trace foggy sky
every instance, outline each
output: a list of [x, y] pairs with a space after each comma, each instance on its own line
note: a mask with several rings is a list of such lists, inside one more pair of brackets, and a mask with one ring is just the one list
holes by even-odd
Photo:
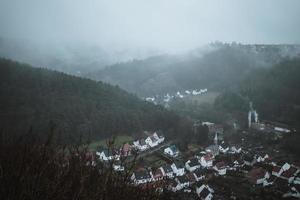
[[104, 47], [119, 48], [128, 48], [145, 47], [170, 50], [194, 48], [207, 43], [217, 41], [230, 42], [235, 41], [243, 43], [300, 43], [300, 0], [294, 0], [168, 0], [0, 0], [0, 37], [27, 39], [40, 42], [56, 44], [77, 43], [96, 44]]

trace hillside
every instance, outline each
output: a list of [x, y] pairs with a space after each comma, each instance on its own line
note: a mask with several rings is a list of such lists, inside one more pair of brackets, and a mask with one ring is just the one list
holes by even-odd
[[241, 81], [237, 90], [232, 92], [225, 92], [217, 98], [215, 104], [220, 109], [224, 109], [228, 111], [248, 111], [248, 102], [252, 101], [260, 116], [264, 119], [273, 120], [282, 122], [297, 126], [300, 118], [300, 78], [299, 80], [300, 72], [300, 58], [296, 58], [289, 60], [284, 60], [272, 67], [267, 69], [257, 69], [253, 70]]
[[221, 91], [225, 89], [236, 87], [237, 83], [241, 81], [252, 69], [259, 68], [267, 68], [279, 62], [286, 57], [294, 57], [299, 55], [300, 51], [299, 45], [252, 45], [230, 44], [215, 43], [204, 48], [195, 50], [184, 55], [164, 55], [150, 58], [143, 60], [134, 60], [131, 62], [116, 64], [94, 73], [86, 75], [94, 80], [100, 80], [119, 86], [124, 89], [143, 97], [159, 94], [173, 93], [177, 91], [192, 89], [208, 88], [210, 90]]
[[0, 108], [0, 131], [17, 134], [27, 132], [32, 126], [32, 131], [36, 133], [44, 133], [49, 131], [49, 127], [54, 124], [64, 139], [77, 139], [81, 136], [92, 139], [104, 138], [116, 134], [130, 134], [138, 132], [145, 129], [159, 129], [168, 130], [172, 125], [176, 124], [177, 116], [161, 107], [145, 102], [117, 87], [83, 78], [67, 75], [63, 73], [37, 68], [3, 59], [0, 59], [0, 97], [1, 101]]

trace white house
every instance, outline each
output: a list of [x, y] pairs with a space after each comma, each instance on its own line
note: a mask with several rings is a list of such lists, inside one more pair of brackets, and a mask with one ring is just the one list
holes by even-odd
[[179, 154], [179, 152], [175, 145], [172, 145], [164, 149], [164, 153], [172, 157], [177, 157]]
[[264, 153], [259, 153], [261, 154], [256, 155], [256, 162], [263, 162], [270, 158], [268, 154]]
[[207, 154], [205, 155], [200, 158], [200, 162], [201, 166], [206, 168], [211, 167], [213, 166], [213, 162], [214, 158], [212, 154]]
[[192, 158], [194, 159], [188, 160], [185, 164], [185, 166], [188, 171], [192, 172], [201, 167], [201, 166], [197, 158]]
[[225, 154], [226, 153], [229, 151], [229, 146], [227, 146], [223, 141], [221, 145], [219, 145], [219, 150], [220, 152]]
[[122, 163], [114, 163], [113, 165], [113, 169], [116, 171], [124, 171], [125, 169], [123, 165], [120, 164]]
[[163, 142], [164, 142], [165, 138], [162, 132], [163, 131], [157, 131], [153, 133], [153, 137], [155, 137], [158, 141], [159, 144]]
[[162, 170], [160, 171], [162, 171], [164, 176], [169, 178], [173, 178], [174, 176], [173, 170], [170, 165], [165, 165], [165, 166], [158, 168]]
[[105, 161], [115, 160], [119, 160], [120, 156], [118, 155], [114, 155], [112, 151], [113, 150], [105, 149], [99, 149], [98, 151], [97, 149], [96, 155], [99, 156], [99, 159]]
[[176, 175], [177, 176], [183, 176], [185, 173], [185, 167], [183, 163], [178, 161], [175, 161], [171, 166], [171, 167], [173, 171]]
[[296, 184], [300, 185], [300, 174], [298, 171], [297, 177], [296, 175], [293, 181], [294, 184]]
[[189, 186], [190, 184], [190, 183], [187, 177], [185, 176], [177, 176], [179, 177], [175, 177], [177, 178], [175, 179], [178, 184], [178, 188], [181, 188], [179, 190]]
[[225, 162], [222, 161], [217, 163], [216, 164], [213, 168], [218, 172], [218, 174], [222, 176], [222, 175], [226, 175], [227, 167], [225, 163]]
[[240, 159], [238, 159], [233, 162], [235, 168], [242, 167], [244, 166], [244, 160]]
[[233, 153], [241, 153], [242, 149], [240, 146], [233, 146], [230, 148], [230, 152]]
[[135, 172], [134, 172], [131, 177], [131, 179], [136, 185], [145, 183], [150, 182], [153, 180], [152, 173], [146, 170], [141, 171]]
[[141, 140], [137, 140], [133, 142], [134, 147], [140, 151], [144, 151], [148, 149], [149, 147], [146, 143], [144, 139], [139, 139]]
[[211, 200], [213, 198], [213, 194], [212, 193], [214, 192], [213, 189], [208, 186], [208, 185], [203, 184], [199, 187], [196, 187], [196, 192], [198, 196], [199, 196], [201, 200]]
[[152, 135], [153, 136], [149, 136], [145, 139], [145, 143], [147, 144], [152, 148], [159, 145], [159, 140], [155, 137]]

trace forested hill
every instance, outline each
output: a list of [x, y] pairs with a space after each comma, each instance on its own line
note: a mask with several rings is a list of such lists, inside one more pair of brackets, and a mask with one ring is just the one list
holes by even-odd
[[271, 120], [282, 122], [299, 127], [300, 113], [300, 58], [297, 58], [289, 60], [285, 60], [268, 69], [256, 69], [251, 71], [240, 83], [237, 91], [233, 92], [225, 92], [216, 99], [215, 104], [218, 109], [224, 109], [227, 111], [248, 111], [249, 107], [248, 101], [252, 101], [261, 118]]
[[177, 116], [161, 107], [145, 102], [117, 87], [102, 83], [57, 72], [39, 68], [34, 68], [27, 65], [0, 58], [0, 123], [0, 131], [17, 134], [27, 132], [32, 126], [32, 131], [36, 133], [44, 133], [49, 131], [49, 126], [55, 124], [63, 138], [72, 139], [78, 139], [79, 136], [88, 137], [92, 139], [108, 137], [114, 134], [129, 134], [140, 131], [144, 129], [160, 129], [167, 130], [177, 123]]
[[154, 57], [143, 60], [134, 60], [131, 62], [116, 64], [94, 73], [88, 75], [88, 77], [95, 79], [118, 85], [128, 91], [144, 97], [153, 95], [170, 93], [192, 89], [208, 88], [210, 90], [216, 90], [220, 91], [234, 87], [254, 68], [267, 68], [279, 62], [286, 57], [295, 57], [300, 55], [300, 45], [248, 45], [215, 43], [204, 48], [192, 51], [184, 55], [176, 56], [168, 56], [166, 55]]

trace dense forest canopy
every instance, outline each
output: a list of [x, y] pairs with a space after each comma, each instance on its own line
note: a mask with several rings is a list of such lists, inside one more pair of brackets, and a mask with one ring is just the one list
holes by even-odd
[[246, 112], [249, 109], [248, 104], [251, 100], [255, 107], [261, 116], [261, 117], [265, 119], [284, 122], [292, 125], [297, 126], [300, 118], [300, 82], [299, 78], [300, 72], [300, 58], [295, 58], [290, 60], [284, 60], [270, 68], [253, 69], [238, 85], [238, 89], [234, 91], [226, 91], [217, 98], [215, 102], [215, 106], [227, 112], [236, 111]]
[[291, 58], [299, 55], [300, 51], [299, 45], [249, 45], [214, 43], [202, 49], [197, 49], [184, 55], [164, 55], [150, 58], [143, 60], [134, 60], [130, 62], [116, 64], [99, 71], [86, 75], [94, 80], [100, 80], [119, 86], [128, 91], [144, 97], [153, 95], [170, 93], [182, 90], [206, 88], [213, 90], [222, 91], [229, 88], [235, 88], [239, 82], [245, 78], [252, 69], [261, 68], [268, 68], [286, 58]]
[[4, 59], [0, 59], [0, 96], [1, 102], [0, 107], [1, 113], [0, 117], [1, 125], [1, 131], [18, 134], [30, 129], [36, 133], [42, 133], [49, 130], [49, 126], [55, 125], [63, 137], [68, 139], [73, 138], [77, 139], [81, 136], [92, 139], [99, 138], [104, 138], [116, 134], [129, 134], [136, 133], [143, 130], [155, 130], [157, 129], [168, 130], [176, 124], [178, 118], [174, 113], [167, 111], [163, 108], [143, 101], [119, 88], [111, 86], [107, 84], [73, 76], [67, 75], [63, 73], [33, 67]]

